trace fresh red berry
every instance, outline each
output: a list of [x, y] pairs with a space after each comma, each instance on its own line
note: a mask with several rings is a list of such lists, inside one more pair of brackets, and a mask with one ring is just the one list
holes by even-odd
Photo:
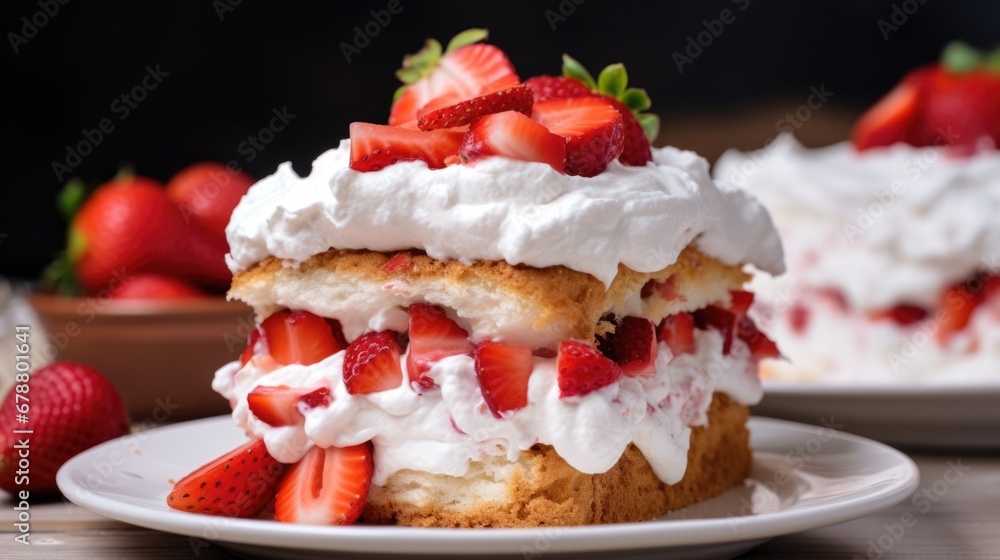
[[736, 328], [737, 337], [746, 343], [751, 353], [751, 358], [758, 360], [766, 358], [776, 358], [781, 356], [776, 344], [765, 334], [757, 328], [756, 324], [748, 317], [741, 317]]
[[207, 294], [188, 282], [179, 278], [160, 274], [137, 274], [125, 279], [111, 290], [111, 297], [115, 299], [158, 300], [176, 300], [195, 299], [207, 296]]
[[564, 138], [552, 133], [543, 126], [518, 112], [509, 111], [485, 116], [476, 122], [466, 134], [459, 152], [467, 160], [472, 161], [484, 157], [497, 155], [519, 160], [547, 163], [560, 172], [564, 170], [566, 155], [566, 144]]
[[287, 469], [278, 486], [275, 501], [275, 519], [280, 522], [317, 525], [349, 525], [358, 519], [364, 507], [373, 472], [373, 454], [371, 444], [366, 443], [349, 447], [310, 448], [302, 459]]
[[556, 99], [534, 104], [532, 119], [540, 123], [552, 132], [566, 139], [566, 162], [565, 173], [589, 177], [597, 175], [604, 170], [609, 162], [615, 159], [622, 153], [624, 140], [622, 115], [608, 101], [595, 97]]
[[629, 316], [618, 322], [614, 332], [606, 335], [599, 340], [598, 349], [606, 356], [619, 365], [626, 376], [633, 377], [653, 371], [657, 352], [656, 326], [648, 319], [640, 317]]
[[527, 79], [524, 83], [530, 87], [535, 103], [556, 99], [583, 97], [593, 96], [595, 94], [586, 85], [576, 79], [560, 76], [553, 76], [543, 75]]
[[958, 333], [965, 329], [969, 322], [972, 314], [982, 300], [982, 291], [975, 292], [968, 289], [965, 285], [960, 284], [951, 287], [942, 295], [939, 305], [941, 319], [938, 325], [938, 329], [935, 334], [939, 343], [946, 344]]
[[453, 130], [443, 130], [423, 131], [383, 125], [356, 122], [350, 124], [350, 167], [355, 170], [364, 172], [377, 171], [401, 161], [424, 161], [431, 170], [446, 167], [448, 158], [457, 154], [464, 132]]
[[622, 369], [614, 362], [605, 356], [596, 348], [584, 342], [576, 340], [566, 340], [561, 342], [558, 351], [557, 360], [558, 382], [561, 398], [584, 395], [593, 391], [609, 385], [620, 379], [623, 374]]
[[[32, 497], [58, 493], [55, 478], [57, 470], [72, 457], [96, 445], [129, 433], [128, 416], [122, 400], [112, 384], [93, 367], [71, 362], [60, 362], [35, 370], [27, 382], [17, 381], [0, 406], [0, 488], [15, 495], [22, 490], [30, 491]], [[17, 473], [24, 451], [15, 448], [19, 439], [30, 439], [30, 473]], [[32, 430], [31, 435], [15, 434], [14, 430]]]
[[253, 440], [197, 469], [176, 483], [167, 498], [167, 505], [176, 510], [220, 516], [243, 518], [255, 516], [274, 498], [278, 485], [286, 467], [270, 456], [262, 440]]
[[664, 318], [658, 328], [658, 339], [666, 343], [674, 356], [682, 354], [694, 354], [696, 349], [695, 345], [694, 332], [695, 325], [693, 316], [690, 313], [682, 312]]
[[522, 409], [528, 405], [528, 382], [533, 369], [533, 355], [530, 347], [507, 344], [489, 341], [485, 341], [477, 345], [475, 352], [476, 372], [485, 402], [495, 417], [502, 418], [502, 413]]
[[261, 334], [268, 352], [275, 361], [282, 365], [295, 364], [310, 365], [320, 361], [345, 348], [334, 334], [334, 329], [328, 321], [307, 311], [286, 309], [276, 312], [263, 321], [260, 326]]
[[723, 341], [723, 354], [730, 354], [734, 331], [736, 324], [736, 316], [729, 310], [714, 305], [710, 305], [692, 313], [696, 327], [701, 330], [714, 329], [718, 331], [722, 335]]
[[254, 178], [239, 170], [231, 170], [226, 164], [214, 162], [203, 162], [191, 165], [176, 174], [167, 185], [167, 194], [180, 210], [186, 221], [195, 219], [221, 239], [225, 239], [225, 230], [229, 222], [233, 211], [241, 199], [255, 182]]
[[419, 110], [434, 99], [447, 94], [453, 94], [464, 99], [475, 97], [485, 87], [503, 80], [512, 78], [519, 81], [513, 66], [505, 54], [498, 48], [492, 45], [478, 43], [462, 47], [446, 54], [434, 63], [428, 74], [406, 87], [405, 91], [393, 104], [388, 121], [390, 125], [415, 127]]
[[418, 127], [422, 130], [431, 130], [469, 125], [486, 115], [508, 111], [530, 114], [533, 101], [530, 89], [523, 84], [503, 82], [489, 85], [473, 98], [463, 98], [455, 94], [447, 94], [431, 101], [419, 111]]
[[397, 334], [390, 331], [365, 333], [356, 339], [347, 347], [343, 365], [343, 378], [347, 391], [352, 394], [364, 394], [394, 389], [400, 386], [403, 380], [400, 359], [400, 347], [397, 341]]
[[975, 152], [985, 140], [987, 147], [994, 148], [1000, 146], [1000, 71], [980, 69], [965, 73], [954, 73], [942, 68], [930, 78], [924, 109], [927, 126], [937, 137], [940, 143], [948, 144], [962, 153], [970, 154]]
[[409, 308], [409, 347], [407, 361], [407, 370], [410, 383], [415, 383], [422, 389], [427, 390], [433, 387], [434, 383], [426, 374], [434, 364], [445, 358], [456, 355], [471, 355], [475, 347], [469, 339], [468, 333], [438, 308], [425, 304], [411, 304]]
[[925, 121], [923, 109], [930, 78], [936, 71], [936, 67], [932, 66], [915, 70], [909, 74], [892, 90], [867, 111], [862, 116], [855, 125], [852, 134], [853, 145], [859, 150], [865, 150], [876, 147], [888, 146], [897, 142], [905, 142], [915, 146], [924, 146], [932, 143], [932, 134]]
[[899, 304], [888, 309], [876, 311], [869, 314], [870, 318], [874, 320], [889, 319], [900, 325], [904, 326], [919, 322], [928, 317], [928, 311], [920, 306], [909, 304]]
[[328, 406], [332, 399], [330, 390], [326, 387], [289, 387], [284, 385], [272, 386], [265, 386], [261, 385], [254, 388], [247, 396], [249, 409], [253, 415], [266, 424], [273, 426], [285, 426], [299, 424], [304, 418], [303, 412], [310, 409]]

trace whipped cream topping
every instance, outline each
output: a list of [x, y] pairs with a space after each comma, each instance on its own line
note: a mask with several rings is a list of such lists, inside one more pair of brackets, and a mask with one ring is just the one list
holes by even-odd
[[904, 302], [933, 308], [948, 285], [967, 280], [980, 269], [1000, 271], [1000, 151], [983, 152], [969, 158], [952, 158], [943, 147], [914, 147], [900, 143], [859, 153], [847, 142], [819, 149], [804, 148], [791, 135], [783, 135], [765, 149], [749, 153], [727, 151], [715, 166], [716, 179], [749, 189], [766, 205], [782, 235], [790, 271], [784, 282], [790, 292], [806, 287], [832, 287], [842, 292], [853, 309], [885, 309]]
[[[570, 465], [584, 473], [603, 473], [616, 463], [630, 442], [636, 444], [660, 479], [669, 484], [680, 480], [686, 468], [691, 427], [707, 424], [707, 409], [715, 392], [723, 392], [742, 404], [755, 404], [762, 396], [755, 363], [748, 358], [749, 349], [737, 338], [730, 355], [722, 355], [722, 337], [717, 331], [695, 331], [696, 353], [676, 356], [661, 342], [652, 375], [628, 378], [582, 396], [560, 399], [554, 358], [534, 358], [534, 368], [529, 381], [529, 406], [496, 419], [487, 407], [476, 378], [474, 360], [468, 356], [452, 356], [435, 364], [428, 374], [440, 387], [419, 394], [406, 382], [396, 389], [365, 395], [348, 394], [342, 378], [343, 350], [312, 366], [290, 365], [268, 372], [252, 360], [243, 368], [235, 361], [217, 371], [212, 387], [232, 402], [234, 421], [249, 433], [264, 440], [270, 453], [281, 462], [296, 462], [312, 445], [345, 447], [371, 440], [376, 452], [374, 483], [383, 486], [394, 472], [405, 469], [463, 477], [471, 461], [502, 454], [512, 461], [536, 443], [551, 445]], [[333, 398], [330, 406], [305, 410], [303, 424], [273, 428], [250, 414], [246, 396], [256, 385], [287, 385], [293, 387], [330, 387]], [[406, 356], [401, 359], [405, 379]]]
[[491, 157], [469, 164], [431, 170], [421, 161], [399, 163], [376, 172], [360, 173], [349, 168], [349, 140], [316, 158], [310, 175], [300, 178], [286, 162], [274, 174], [258, 182], [240, 202], [226, 231], [231, 251], [226, 260], [233, 273], [243, 271], [271, 255], [294, 265], [331, 248], [390, 252], [418, 248], [438, 260], [499, 260], [541, 268], [558, 265], [591, 274], [609, 286], [621, 263], [639, 272], [653, 272], [669, 266], [689, 243], [726, 264], [752, 263], [759, 269], [775, 273], [783, 272], [781, 243], [764, 208], [743, 190], [712, 182], [706, 160], [693, 153], [672, 148], [653, 149], [654, 161], [642, 167], [627, 167], [614, 160], [603, 174], [590, 178], [563, 175], [546, 164]]

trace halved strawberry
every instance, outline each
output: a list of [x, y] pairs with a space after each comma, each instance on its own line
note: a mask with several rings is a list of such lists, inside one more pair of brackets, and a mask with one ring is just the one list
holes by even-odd
[[936, 71], [936, 64], [912, 71], [892, 90], [861, 116], [852, 132], [852, 140], [856, 149], [865, 150], [875, 147], [890, 145], [897, 142], [905, 142], [915, 146], [923, 146], [932, 143], [932, 136], [924, 121], [923, 104], [930, 78]]
[[[293, 364], [312, 365], [344, 349], [341, 342], [337, 340], [330, 322], [307, 311], [286, 309], [274, 313], [261, 323], [259, 336], [263, 339], [266, 348], [275, 361], [282, 365]], [[260, 340], [256, 340], [250, 348], [260, 348]], [[251, 331], [251, 339], [255, 336]]]
[[554, 133], [566, 139], [566, 174], [590, 177], [596, 175], [604, 170], [609, 162], [617, 158], [622, 152], [624, 140], [622, 115], [608, 101], [595, 97], [579, 98], [555, 99], [535, 104], [531, 117]]
[[275, 519], [280, 522], [320, 525], [345, 525], [353, 523], [360, 515], [365, 503], [373, 472], [373, 454], [371, 444], [367, 443], [343, 448], [332, 447], [326, 448], [312, 447], [299, 462], [289, 468], [279, 483], [275, 500]]
[[524, 161], [536, 161], [548, 164], [560, 172], [564, 170], [566, 155], [566, 144], [563, 138], [552, 133], [542, 125], [517, 112], [509, 111], [484, 116], [472, 126], [466, 135], [459, 152], [463, 158], [469, 161], [492, 155], [497, 155]]
[[240, 357], [241, 366], [245, 366], [251, 359], [254, 355], [263, 354], [267, 354], [266, 340], [263, 336], [262, 332], [259, 326], [255, 326], [249, 333], [247, 343]]
[[485, 402], [496, 418], [502, 418], [502, 413], [525, 408], [528, 403], [528, 382], [533, 369], [533, 359], [531, 347], [507, 344], [490, 341], [484, 341], [475, 348], [476, 372]]
[[682, 354], [692, 354], [696, 351], [694, 336], [694, 318], [690, 313], [682, 312], [664, 318], [658, 328], [657, 336], [659, 340], [667, 344], [674, 356]]
[[925, 114], [928, 127], [940, 136], [948, 135], [940, 140], [961, 148], [964, 153], [972, 154], [985, 138], [995, 146], [1000, 146], [1000, 71], [978, 69], [969, 72], [955, 73], [943, 70], [935, 74], [930, 80], [929, 90], [925, 99]]
[[440, 43], [429, 39], [424, 49], [417, 53], [404, 58], [403, 67], [397, 74], [405, 83], [393, 104], [388, 121], [390, 125], [400, 126], [418, 120], [418, 110], [437, 97], [452, 93], [464, 99], [475, 97], [484, 87], [510, 77], [520, 81], [511, 63], [505, 54], [495, 46], [480, 43], [468, 44], [466, 39], [459, 39], [464, 35], [475, 42], [486, 38], [485, 31], [472, 35], [464, 32], [451, 41], [443, 56]]
[[402, 385], [402, 372], [400, 362], [400, 347], [397, 341], [397, 334], [391, 331], [365, 333], [353, 341], [347, 348], [344, 359], [343, 376], [347, 391], [352, 394], [365, 394], [393, 389]]
[[473, 123], [483, 116], [506, 111], [514, 111], [525, 114], [530, 114], [533, 101], [530, 89], [522, 84], [512, 83], [508, 80], [501, 80], [500, 82], [486, 87], [473, 98], [465, 98], [453, 93], [438, 97], [419, 110], [418, 127], [422, 130], [431, 130], [463, 126]]
[[610, 333], [599, 339], [598, 349], [606, 356], [619, 365], [626, 376], [634, 377], [653, 370], [657, 352], [656, 326], [650, 320], [640, 317], [629, 316], [621, 320], [616, 326], [614, 333]]
[[271, 386], [261, 386], [254, 387], [247, 397], [248, 405], [251, 413], [260, 420], [272, 426], [285, 426], [297, 424], [303, 420], [303, 410], [328, 406], [332, 400], [330, 388], [324, 387], [299, 387], [293, 388], [285, 385]]
[[750, 292], [741, 290], [735, 290], [731, 292], [731, 302], [728, 308], [737, 318], [742, 318], [746, 316], [754, 300], [754, 294]]
[[605, 356], [596, 348], [582, 341], [572, 339], [562, 341], [558, 349], [557, 361], [558, 381], [560, 392], [560, 398], [582, 395], [609, 385], [620, 379], [623, 374], [622, 369], [614, 362]]
[[963, 330], [967, 325], [973, 312], [982, 300], [982, 292], [971, 292], [963, 283], [951, 287], [943, 295], [940, 301], [939, 307], [942, 312], [941, 319], [935, 334], [936, 338], [941, 345], [945, 344], [956, 334]]
[[270, 456], [262, 440], [253, 440], [195, 470], [176, 483], [167, 498], [167, 505], [176, 510], [231, 517], [251, 517], [257, 514], [273, 499], [286, 466]]
[[464, 132], [453, 130], [437, 130], [425, 132], [398, 127], [358, 122], [350, 124], [350, 167], [355, 170], [364, 172], [380, 170], [387, 166], [403, 161], [425, 161], [431, 170], [445, 167], [448, 158], [457, 154]]
[[733, 337], [734, 328], [736, 324], [736, 318], [732, 312], [726, 309], [714, 305], [710, 305], [692, 313], [696, 327], [703, 330], [711, 328], [719, 331], [723, 338], [723, 354], [730, 354]]
[[409, 308], [409, 347], [407, 359], [407, 370], [410, 383], [416, 383], [421, 389], [428, 390], [434, 386], [433, 380], [425, 376], [434, 364], [447, 357], [472, 353], [475, 347], [469, 339], [468, 333], [438, 308], [425, 304], [411, 304]]

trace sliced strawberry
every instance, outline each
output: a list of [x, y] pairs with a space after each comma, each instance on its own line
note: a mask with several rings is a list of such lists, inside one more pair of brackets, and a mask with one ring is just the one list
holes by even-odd
[[972, 292], [964, 285], [960, 284], [949, 288], [941, 298], [939, 307], [942, 312], [941, 319], [936, 332], [936, 338], [942, 345], [947, 343], [955, 335], [960, 332], [967, 326], [973, 312], [982, 300], [982, 292]]
[[611, 97], [602, 96], [608, 101], [619, 111], [623, 118], [623, 149], [618, 159], [625, 165], [636, 166], [642, 166], [652, 160], [651, 146], [645, 131], [631, 110], [621, 102]]
[[738, 318], [742, 318], [746, 316], [754, 300], [754, 294], [750, 292], [739, 290], [735, 290], [731, 292], [731, 302], [728, 309]]
[[587, 86], [578, 80], [568, 77], [543, 75], [527, 79], [524, 83], [530, 87], [535, 103], [556, 99], [583, 97], [593, 96], [594, 94]]
[[513, 66], [505, 54], [495, 46], [477, 43], [461, 47], [446, 53], [437, 61], [429, 61], [428, 68], [422, 70], [425, 74], [409, 85], [393, 105], [388, 121], [390, 125], [400, 125], [418, 120], [418, 111], [435, 98], [448, 94], [454, 94], [464, 99], [475, 97], [484, 87], [510, 77], [519, 80]]
[[454, 94], [447, 94], [433, 100], [419, 112], [418, 127], [422, 130], [431, 130], [463, 126], [473, 123], [485, 115], [509, 111], [514, 111], [525, 114], [531, 114], [533, 100], [530, 89], [522, 84], [511, 84], [504, 81], [487, 87], [472, 99], [462, 99]]
[[852, 132], [852, 140], [857, 150], [866, 150], [874, 147], [887, 146], [897, 142], [905, 142], [915, 146], [923, 146], [932, 143], [930, 130], [925, 123], [922, 107], [930, 78], [936, 70], [935, 66], [919, 68], [911, 72], [892, 90], [861, 116]]
[[577, 340], [566, 340], [561, 342], [558, 350], [557, 361], [558, 381], [561, 398], [583, 395], [616, 382], [623, 374], [622, 369], [614, 362], [605, 356], [596, 348], [584, 342]]
[[460, 150], [462, 157], [469, 161], [488, 156], [497, 155], [524, 161], [534, 161], [548, 164], [560, 172], [564, 170], [566, 155], [566, 144], [563, 138], [552, 133], [543, 126], [518, 112], [509, 111], [485, 116], [475, 123], [466, 135]]
[[904, 326], [919, 322], [927, 317], [928, 311], [922, 307], [910, 304], [899, 304], [888, 309], [880, 310], [869, 313], [869, 317], [873, 320], [879, 320], [886, 319], [891, 320], [900, 325]]
[[259, 513], [274, 497], [286, 466], [270, 456], [262, 440], [253, 440], [197, 469], [176, 483], [167, 498], [167, 505], [176, 510], [231, 517], [251, 517]]
[[353, 523], [360, 515], [365, 503], [373, 472], [373, 454], [371, 444], [367, 443], [343, 448], [332, 447], [326, 448], [312, 447], [299, 462], [291, 466], [280, 480], [275, 501], [275, 519], [280, 522], [319, 525], [347, 525]]
[[688, 354], [692, 354], [695, 352], [694, 327], [694, 317], [689, 313], [681, 312], [664, 318], [658, 328], [658, 339], [667, 344], [673, 355]]
[[714, 305], [711, 305], [693, 312], [693, 316], [696, 327], [702, 330], [706, 330], [710, 328], [718, 330], [723, 338], [723, 354], [729, 354], [731, 349], [734, 329], [736, 322], [736, 318], [732, 312], [728, 310]]
[[599, 340], [598, 349], [606, 356], [619, 365], [626, 376], [634, 377], [652, 371], [654, 366], [657, 352], [656, 326], [646, 318], [629, 316], [624, 318], [616, 325], [615, 332], [606, 335]]
[[344, 359], [343, 376], [347, 391], [352, 394], [365, 394], [393, 389], [401, 386], [403, 377], [400, 362], [400, 347], [397, 341], [397, 334], [391, 331], [365, 333], [352, 342], [347, 348]]
[[484, 341], [475, 348], [476, 372], [485, 402], [496, 418], [502, 418], [502, 413], [522, 409], [528, 405], [528, 382], [533, 369], [533, 355], [530, 347], [507, 344], [490, 341]]
[[433, 381], [425, 375], [434, 364], [445, 358], [456, 355], [471, 354], [475, 347], [469, 339], [468, 333], [439, 309], [427, 304], [411, 304], [409, 308], [409, 348], [407, 360], [407, 370], [410, 383], [416, 383], [422, 390], [430, 390], [434, 385]]
[[267, 354], [266, 340], [263, 335], [261, 328], [257, 325], [249, 333], [247, 343], [240, 357], [241, 366], [245, 366], [255, 355], [263, 354]]
[[328, 406], [332, 399], [330, 390], [326, 387], [298, 387], [294, 388], [283, 385], [276, 386], [257, 386], [248, 395], [247, 400], [251, 413], [260, 420], [272, 426], [285, 426], [298, 424], [304, 419], [303, 410]]
[[393, 255], [382, 267], [382, 271], [386, 273], [390, 273], [397, 270], [405, 271], [411, 269], [413, 266], [412, 256], [407, 252], [400, 252]]
[[624, 140], [622, 115], [608, 101], [596, 97], [556, 99], [534, 104], [532, 118], [554, 133], [566, 139], [566, 165], [565, 172], [570, 175], [593, 176], [603, 171], [609, 162], [617, 158], [622, 152]]
[[312, 365], [344, 349], [334, 334], [331, 324], [324, 319], [307, 311], [286, 309], [273, 314], [263, 321], [260, 326], [267, 350], [278, 363], [283, 365], [292, 364]]
[[765, 358], [775, 358], [781, 355], [776, 345], [768, 336], [758, 329], [755, 323], [748, 317], [739, 318], [737, 329], [737, 336], [747, 344], [753, 359], [758, 360]]
[[403, 161], [425, 161], [431, 170], [446, 167], [446, 159], [457, 154], [463, 135], [463, 131], [447, 130], [438, 130], [426, 132], [391, 126], [356, 122], [350, 124], [350, 167], [355, 170], [364, 172], [380, 170], [387, 166]]

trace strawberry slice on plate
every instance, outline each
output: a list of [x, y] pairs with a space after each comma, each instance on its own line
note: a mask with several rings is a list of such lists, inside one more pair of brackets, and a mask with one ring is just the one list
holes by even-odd
[[444, 52], [438, 41], [431, 39], [420, 52], [404, 57], [403, 66], [396, 74], [405, 83], [397, 92], [388, 121], [391, 126], [410, 126], [418, 120], [418, 111], [434, 99], [447, 94], [454, 94], [460, 99], [470, 99], [478, 95], [487, 86], [509, 78], [520, 81], [508, 57], [497, 47], [477, 42], [486, 38], [486, 31], [474, 29], [461, 33], [451, 40]]
[[393, 389], [402, 385], [402, 372], [400, 362], [400, 349], [396, 333], [389, 331], [365, 333], [353, 341], [346, 350], [343, 367], [343, 376], [346, 389], [350, 394], [365, 394]]
[[524, 161], [532, 161], [546, 163], [562, 173], [565, 165], [566, 151], [565, 140], [523, 114], [511, 111], [484, 116], [477, 121], [466, 134], [459, 152], [462, 157], [470, 161], [493, 155], [497, 155]]
[[261, 385], [254, 388], [247, 396], [249, 409], [257, 418], [271, 426], [285, 426], [299, 424], [303, 419], [303, 409], [307, 410], [313, 408], [329, 406], [332, 398], [330, 389], [326, 387], [299, 387], [293, 388], [285, 385], [271, 386], [265, 386]]
[[273, 359], [281, 365], [295, 364], [310, 365], [320, 361], [344, 349], [342, 342], [334, 331], [339, 331], [339, 323], [334, 323], [307, 311], [286, 309], [276, 312], [263, 321], [259, 327], [256, 341], [252, 331], [247, 348], [256, 349], [266, 349]]
[[364, 506], [373, 473], [372, 446], [368, 443], [347, 447], [311, 448], [299, 462], [291, 466], [280, 480], [275, 501], [275, 519], [280, 522], [320, 525], [349, 525], [358, 519]]
[[533, 369], [533, 356], [531, 347], [500, 343], [491, 341], [485, 341], [477, 345], [475, 352], [476, 372], [486, 404], [496, 418], [502, 418], [502, 413], [522, 409], [528, 405], [528, 382]]
[[259, 513], [274, 497], [286, 466], [270, 456], [262, 440], [253, 440], [197, 469], [176, 483], [167, 498], [167, 505], [176, 510], [230, 517], [251, 517]]
[[468, 333], [439, 309], [427, 304], [411, 304], [409, 308], [409, 349], [407, 359], [407, 370], [410, 383], [414, 383], [422, 389], [429, 390], [434, 386], [433, 380], [425, 375], [433, 365], [445, 358], [456, 355], [471, 355], [475, 347], [469, 339]]
[[558, 349], [557, 360], [557, 379], [560, 391], [560, 398], [576, 396], [581, 396], [611, 384], [620, 379], [623, 374], [622, 369], [613, 361], [605, 356], [596, 348], [584, 342], [573, 339], [562, 341]]
[[624, 318], [617, 324], [614, 332], [610, 333], [599, 339], [598, 349], [606, 356], [619, 365], [626, 376], [633, 377], [646, 373], [652, 373], [657, 353], [656, 327], [650, 320], [640, 317], [629, 316]]
[[664, 318], [658, 328], [657, 336], [659, 340], [667, 344], [674, 356], [682, 354], [693, 354], [695, 351], [695, 345], [694, 334], [695, 322], [691, 313], [682, 312]]
[[387, 166], [403, 161], [424, 161], [432, 170], [445, 167], [451, 157], [456, 155], [465, 131], [453, 130], [443, 130], [423, 131], [391, 126], [359, 122], [350, 124], [350, 167], [355, 170], [364, 172], [381, 170]]
[[566, 161], [565, 174], [591, 177], [601, 173], [609, 162], [620, 156], [624, 146], [623, 118], [614, 106], [606, 100], [595, 97], [579, 98], [555, 99], [538, 103], [533, 106], [532, 119], [566, 140]]
[[472, 98], [465, 98], [455, 93], [446, 94], [433, 100], [419, 110], [418, 127], [424, 131], [464, 126], [474, 122], [485, 115], [507, 111], [514, 111], [530, 115], [533, 99], [530, 89], [526, 85], [515, 83], [512, 77], [485, 88]]

